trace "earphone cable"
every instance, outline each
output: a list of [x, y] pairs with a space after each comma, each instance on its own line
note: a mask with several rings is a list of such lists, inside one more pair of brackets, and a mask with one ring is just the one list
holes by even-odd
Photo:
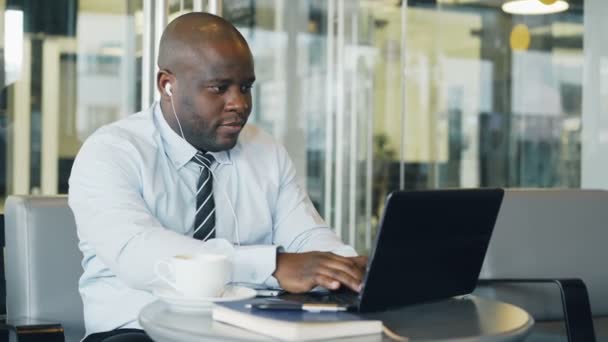
[[[234, 208], [231, 202], [227, 192], [222, 185], [220, 187], [226, 198], [227, 202], [228, 203], [235, 222], [235, 232], [237, 245], [240, 246], [239, 227], [238, 219], [235, 212]], [[172, 109], [173, 109], [173, 113], [177, 121], [180, 131], [182, 139], [187, 142], [184, 135], [180, 121], [176, 113], [172, 98], [172, 95], [169, 95]], [[207, 165], [203, 163], [204, 167], [206, 167], [211, 173], [214, 179], [218, 179], [213, 171]], [[203, 241], [206, 241], [209, 236], [210, 236], [211, 232], [215, 231], [215, 226], [212, 231], [207, 235]], [[218, 182], [219, 185], [219, 179]]]

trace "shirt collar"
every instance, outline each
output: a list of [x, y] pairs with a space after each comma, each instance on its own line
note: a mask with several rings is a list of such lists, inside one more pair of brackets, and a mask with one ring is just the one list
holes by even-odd
[[[159, 102], [155, 102], [153, 105], [153, 116], [163, 141], [166, 153], [176, 168], [178, 169], [182, 167], [192, 160], [192, 159], [197, 152], [196, 148], [186, 141], [171, 128], [165, 119]], [[214, 157], [217, 163], [222, 164], [233, 164], [230, 155], [230, 151], [222, 151], [220, 152], [210, 152]]]

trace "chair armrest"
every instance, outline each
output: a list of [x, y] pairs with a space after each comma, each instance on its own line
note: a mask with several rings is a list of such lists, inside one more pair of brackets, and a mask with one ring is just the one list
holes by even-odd
[[19, 317], [21, 318], [4, 320], [0, 321], [0, 329], [7, 330], [9, 331], [9, 341], [28, 342], [32, 341], [59, 342], [65, 342], [64, 330], [61, 324], [24, 317]]
[[588, 294], [586, 286], [581, 279], [560, 279], [528, 278], [516, 279], [504, 278], [502, 279], [478, 279], [478, 285], [483, 286], [490, 286], [494, 284], [499, 284], [512, 283], [517, 284], [528, 283], [533, 284], [548, 283], [552, 283], [557, 285], [560, 291], [564, 318], [568, 340], [572, 342], [587, 341], [594, 342], [596, 340]]

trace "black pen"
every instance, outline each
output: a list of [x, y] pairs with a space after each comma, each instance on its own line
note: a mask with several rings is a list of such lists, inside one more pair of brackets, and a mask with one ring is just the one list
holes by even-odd
[[336, 304], [311, 304], [289, 303], [285, 303], [278, 302], [274, 303], [267, 303], [251, 304], [247, 304], [246, 307], [258, 310], [290, 310], [297, 311], [320, 312], [330, 312], [347, 311], [347, 308]]

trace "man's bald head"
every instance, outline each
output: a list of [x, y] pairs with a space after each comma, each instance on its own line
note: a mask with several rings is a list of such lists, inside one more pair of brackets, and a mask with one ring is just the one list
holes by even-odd
[[229, 150], [235, 146], [239, 135], [251, 112], [252, 106], [251, 89], [255, 80], [254, 62], [250, 49], [241, 34], [227, 21], [214, 15], [203, 13], [190, 13], [178, 17], [167, 26], [161, 38], [158, 61], [157, 88], [161, 96], [160, 105], [165, 119], [172, 129], [198, 150], [215, 152]]
[[180, 67], [184, 64], [196, 59], [200, 54], [200, 50], [211, 44], [230, 43], [238, 45], [242, 48], [249, 49], [246, 40], [234, 26], [223, 18], [208, 13], [198, 12], [192, 12], [180, 16], [172, 21], [165, 29], [162, 35], [159, 48], [158, 63], [159, 69], [169, 70], [173, 72], [179, 72]]

